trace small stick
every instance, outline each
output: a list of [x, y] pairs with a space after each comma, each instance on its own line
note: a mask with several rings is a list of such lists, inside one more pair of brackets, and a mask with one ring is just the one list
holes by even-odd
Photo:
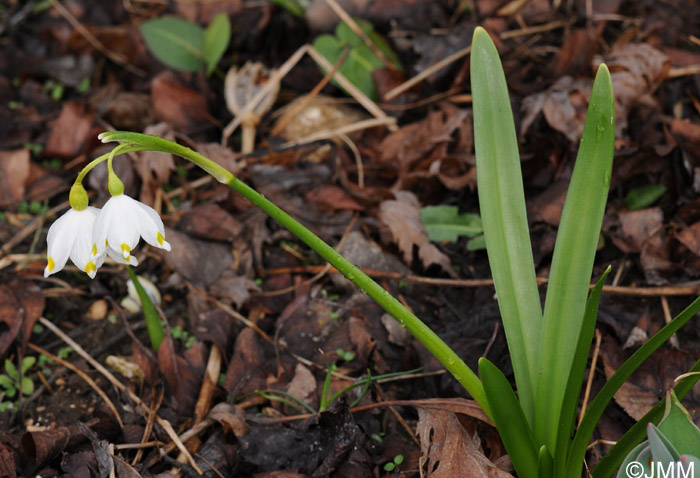
[[390, 101], [441, 69], [468, 55], [471, 50], [471, 45], [437, 62], [415, 76], [389, 91], [384, 97], [384, 101]]
[[221, 145], [226, 146], [229, 138], [249, 113], [251, 113], [254, 109], [269, 93], [274, 88], [275, 84], [279, 83], [284, 76], [299, 62], [306, 52], [313, 48], [309, 45], [305, 44], [298, 49], [270, 78], [267, 82], [249, 102], [245, 106], [241, 112], [224, 128]]
[[314, 142], [323, 139], [327, 139], [336, 137], [357, 131], [379, 126], [386, 126], [390, 129], [396, 125], [395, 118], [390, 118], [378, 118], [358, 121], [332, 130], [322, 130], [294, 141], [290, 141], [280, 146], [280, 148], [285, 148]]
[[[661, 295], [661, 302], [665, 320], [666, 324], [670, 323], [672, 321], [673, 317], [670, 310], [667, 297]], [[679, 349], [680, 347], [679, 341], [677, 335], [675, 333], [670, 337], [669, 342], [674, 348]]]
[[591, 389], [597, 363], [602, 337], [602, 335], [597, 328], [595, 331], [595, 343], [593, 355], [589, 372], [585, 391], [583, 399], [582, 407], [580, 412], [578, 425], [584, 417], [587, 406], [590, 396]]
[[[340, 85], [359, 103], [371, 114], [377, 118], [388, 122], [387, 126], [391, 132], [398, 130], [395, 118], [391, 118], [375, 103], [370, 99], [344, 76], [341, 72], [336, 72], [334, 76]], [[329, 61], [312, 46], [309, 46], [308, 51], [309, 55], [326, 70], [331, 71], [333, 66]]]
[[325, 0], [328, 5], [353, 32], [361, 38], [364, 42], [382, 62], [388, 68], [393, 71], [398, 71], [397, 67], [386, 56], [384, 52], [380, 49], [378, 47], [357, 24], [353, 18], [339, 5], [336, 0]]
[[[143, 401], [123, 384], [89, 354], [76, 342], [51, 322], [42, 316], [39, 320], [39, 322], [61, 338], [64, 342], [72, 347], [76, 353], [86, 360], [87, 362], [97, 370], [116, 388], [122, 392], [127, 392], [132, 400], [146, 410], [147, 408]], [[201, 475], [202, 471], [177, 435], [168, 421], [156, 415], [156, 421], [166, 432], [173, 441], [179, 450], [187, 456], [189, 464], [195, 471]]]

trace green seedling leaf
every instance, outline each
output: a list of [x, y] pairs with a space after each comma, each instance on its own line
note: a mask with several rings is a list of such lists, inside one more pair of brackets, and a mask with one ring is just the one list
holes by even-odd
[[476, 236], [468, 241], [466, 246], [467, 250], [472, 251], [482, 250], [486, 249], [486, 244], [484, 234]]
[[520, 477], [525, 478], [537, 478], [539, 456], [533, 438], [533, 434], [515, 394], [507, 379], [499, 369], [483, 356], [479, 361], [479, 368], [484, 389], [495, 424], [514, 467]]
[[608, 195], [613, 161], [615, 130], [614, 100], [611, 75], [603, 63], [598, 69], [592, 91], [583, 134], [562, 215], [554, 250], [544, 310], [541, 344], [546, 344], [542, 351], [536, 397], [543, 397], [537, 403], [535, 434], [537, 442], [545, 444], [551, 449], [555, 449], [566, 388], [584, 317], [590, 281]]
[[34, 391], [34, 385], [32, 380], [28, 377], [23, 377], [21, 382], [21, 386], [22, 394], [26, 396], [30, 396]]
[[[604, 385], [592, 401], [575, 435], [567, 460], [567, 472], [572, 476], [579, 476], [586, 449], [595, 428], [606, 407], [617, 391], [631, 375], [646, 359], [694, 316], [700, 309], [700, 298], [697, 298], [682, 312], [655, 334], [623, 363]], [[643, 439], [647, 423], [660, 420], [664, 410], [664, 405], [660, 402], [624, 435], [623, 437], [594, 469], [592, 475], [597, 478], [608, 477], [612, 475], [632, 449]], [[678, 397], [682, 398], [698, 380], [698, 376], [691, 376], [682, 380], [674, 389]], [[691, 373], [700, 370], [700, 360], [691, 369]]]
[[203, 28], [186, 20], [174, 17], [165, 17], [144, 22], [139, 27], [147, 46], [157, 59], [169, 67], [179, 70], [193, 72], [201, 70], [205, 63], [204, 48], [205, 44]]
[[595, 285], [591, 292], [587, 302], [584, 316], [571, 370], [569, 374], [560, 417], [561, 431], [558, 435], [554, 457], [557, 476], [565, 476], [566, 459], [568, 453], [571, 435], [575, 426], [576, 412], [578, 408], [580, 394], [596, 323], [600, 298], [605, 281], [611, 270], [610, 265]]
[[471, 237], [483, 232], [481, 221], [479, 215], [469, 213], [459, 214], [457, 206], [429, 206], [421, 209], [420, 214], [420, 218], [431, 240], [437, 242], [449, 241], [450, 242], [456, 242], [460, 236], [466, 236]]
[[310, 0], [271, 0], [276, 4], [284, 8], [297, 17], [304, 18], [306, 9], [310, 5]]
[[[517, 139], [505, 77], [496, 47], [486, 31], [478, 26], [474, 32], [471, 57], [471, 78], [474, 118], [474, 134], [479, 201], [487, 251], [509, 349], [522, 409], [529, 424], [534, 425], [535, 389], [539, 362], [542, 320], [542, 311], [536, 278], [528, 225]], [[536, 459], [532, 470], [536, 470]]]
[[0, 374], [0, 386], [6, 389], [6, 390], [13, 389], [15, 388], [14, 383], [10, 377], [6, 375], [2, 374], [1, 376]]
[[131, 267], [127, 266], [127, 272], [135, 287], [142, 306], [144, 317], [152, 347], [154, 351], [158, 350], [165, 336], [165, 334], [160, 317], [150, 297], [139, 281], [139, 279], [133, 271]]
[[5, 363], [5, 370], [8, 376], [15, 380], [15, 381], [19, 381], [19, 374], [17, 369], [13, 363], [13, 362], [6, 358]]
[[24, 357], [21, 363], [21, 370], [23, 375], [27, 373], [27, 372], [36, 362], [36, 358], [32, 356]]
[[226, 50], [229, 44], [231, 36], [231, 27], [229, 18], [226, 13], [218, 13], [204, 32], [204, 59], [207, 67], [206, 70], [207, 77], [211, 74]]
[[17, 389], [14, 385], [16, 384], [12, 383], [14, 384], [9, 388], [6, 389], [6, 397], [9, 398], [13, 398], [17, 393]]
[[654, 461], [664, 463], [664, 464], [681, 460], [680, 459], [680, 455], [673, 445], [654, 424], [651, 423], [647, 425], [647, 434], [649, 443], [649, 447]]
[[625, 202], [630, 210], [636, 210], [645, 208], [650, 206], [663, 196], [667, 189], [665, 185], [659, 184], [661, 185], [650, 185], [637, 188], [630, 191], [625, 198]]
[[[347, 79], [366, 95], [375, 100], [379, 98], [372, 76], [373, 71], [384, 66], [383, 62], [365, 42], [342, 21], [336, 29], [335, 36], [329, 35], [321, 35], [314, 40], [313, 45], [330, 63], [336, 64], [347, 49], [349, 53], [339, 70]], [[385, 56], [400, 69], [401, 65], [398, 58], [388, 45], [373, 29], [372, 24], [360, 19], [354, 19], [358, 25]], [[341, 86], [334, 80], [335, 85]]]

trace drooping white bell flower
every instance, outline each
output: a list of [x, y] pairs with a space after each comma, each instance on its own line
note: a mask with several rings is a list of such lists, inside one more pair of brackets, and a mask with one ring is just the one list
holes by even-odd
[[48, 248], [48, 262], [44, 272], [46, 277], [63, 269], [69, 257], [80, 270], [85, 272], [93, 279], [96, 273], [98, 260], [103, 258], [91, 256], [93, 227], [100, 210], [89, 206], [81, 211], [72, 208], [52, 224], [49, 230], [47, 238]]
[[99, 257], [111, 248], [121, 254], [122, 258], [127, 261], [134, 260], [130, 253], [138, 243], [141, 236], [150, 245], [169, 251], [171, 247], [169, 243], [165, 241], [163, 222], [157, 212], [152, 208], [123, 194], [118, 194], [111, 197], [104, 206], [94, 224], [92, 251], [93, 257]]

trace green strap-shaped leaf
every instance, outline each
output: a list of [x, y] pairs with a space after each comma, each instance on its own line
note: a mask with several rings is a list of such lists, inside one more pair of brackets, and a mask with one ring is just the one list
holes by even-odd
[[530, 426], [534, 425], [534, 390], [540, 350], [542, 311], [536, 279], [527, 219], [517, 140], [505, 77], [495, 45], [485, 30], [479, 27], [474, 32], [471, 53], [471, 83], [473, 100], [474, 128], [479, 202], [488, 256], [512, 362], [521, 405]]
[[612, 268], [608, 267], [593, 288], [588, 299], [579, 337], [564, 397], [560, 418], [560, 428], [557, 438], [556, 450], [554, 455], [556, 471], [556, 476], [564, 476], [567, 455], [572, 433], [574, 428], [580, 393], [590, 350], [591, 343], [594, 335], [599, 303], [603, 285]]
[[483, 357], [479, 361], [479, 368], [483, 386], [491, 411], [494, 422], [513, 465], [520, 478], [538, 478], [538, 453], [533, 440], [533, 434], [511, 385], [501, 371], [492, 363]]
[[[646, 359], [694, 316], [700, 309], [700, 298], [697, 298], [680, 314], [655, 334], [623, 363], [613, 375], [608, 380], [592, 401], [577, 431], [571, 446], [567, 462], [567, 476], [574, 477], [579, 477], [587, 446], [595, 428], [606, 407], [617, 391], [631, 375]], [[652, 422], [658, 422], [663, 415], [664, 405], [660, 402], [626, 433], [613, 449], [601, 460], [592, 473], [595, 478], [602, 478], [611, 476], [630, 451], [644, 438], [646, 424]], [[683, 397], [698, 379], [696, 375], [682, 380], [674, 389], [679, 399]], [[699, 360], [690, 371], [700, 371], [700, 361]]]
[[204, 32], [204, 57], [206, 64], [207, 75], [210, 75], [226, 50], [229, 44], [231, 36], [231, 29], [229, 17], [226, 13], [218, 13], [214, 18]]
[[607, 200], [612, 168], [615, 132], [615, 120], [612, 82], [607, 66], [600, 65], [593, 87], [582, 138], [563, 212], [554, 251], [544, 311], [543, 335], [541, 339], [543, 346], [537, 392], [537, 397], [541, 397], [537, 404], [535, 434], [537, 441], [555, 449], [565, 391], [581, 329], [596, 250]]
[[144, 314], [144, 318], [151, 343], [152, 349], [157, 352], [165, 336], [165, 332], [159, 315], [150, 297], [139, 281], [137, 276], [129, 266], [126, 267], [129, 276], [133, 283], [138, 295], [142, 308]]

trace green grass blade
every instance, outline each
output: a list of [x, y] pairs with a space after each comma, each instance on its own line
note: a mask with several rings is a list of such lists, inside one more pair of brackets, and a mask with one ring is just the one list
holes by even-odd
[[538, 454], [535, 446], [533, 432], [526, 420], [524, 413], [512, 388], [506, 377], [493, 363], [482, 357], [479, 361], [479, 368], [483, 386], [492, 414], [493, 420], [518, 476], [522, 478], [538, 478]]
[[515, 129], [504, 72], [495, 46], [485, 29], [478, 27], [474, 32], [471, 54], [471, 85], [473, 98], [474, 128], [479, 202], [488, 256], [512, 362], [521, 405], [529, 424], [534, 424], [534, 391], [541, 339], [542, 309], [537, 285], [526, 213], [523, 184]]
[[613, 89], [610, 75], [606, 66], [601, 64], [595, 79], [582, 138], [563, 212], [553, 255], [550, 277], [544, 311], [542, 349], [538, 387], [535, 434], [538, 443], [546, 444], [549, 449], [555, 449], [562, 405], [583, 319], [591, 274], [606, 204], [611, 176], [615, 134]]
[[[694, 316], [700, 309], [700, 297], [694, 301], [682, 312], [654, 335], [631, 356], [627, 359], [605, 384], [591, 403], [576, 433], [567, 461], [567, 473], [571, 476], [579, 476], [587, 446], [595, 428], [606, 407], [617, 391], [631, 375], [646, 359]], [[660, 402], [627, 433], [638, 433], [639, 426], [649, 417], [658, 422], [663, 414], [664, 408]], [[697, 376], [691, 376], [681, 381], [674, 389], [680, 400], [692, 386], [687, 380], [697, 381]], [[627, 454], [637, 443], [629, 440], [625, 442], [626, 450], [617, 449], [620, 464]], [[626, 439], [627, 434], [618, 442], [618, 446]], [[609, 468], [612, 462], [608, 461], [606, 465]], [[597, 475], [593, 476], [610, 476], [602, 474]], [[644, 428], [650, 419], [641, 427]]]
[[580, 393], [590, 350], [591, 343], [594, 335], [600, 297], [604, 283], [611, 269], [609, 266], [592, 290], [587, 303], [572, 366], [564, 396], [563, 404], [560, 419], [560, 425], [554, 457], [556, 470], [556, 476], [564, 476], [566, 465], [566, 460], [570, 443], [570, 438], [574, 428]]
[[[658, 424], [663, 416], [665, 408], [665, 398], [660, 401], [643, 417], [631, 428], [624, 435], [613, 447], [598, 463], [592, 471], [593, 478], [609, 478], [619, 469], [625, 458], [634, 448], [646, 438], [646, 427], [648, 423], [653, 423]], [[700, 379], [700, 375], [695, 374], [684, 378], [673, 388], [674, 392], [679, 400], [683, 398], [695, 385]], [[695, 307], [690, 316], [700, 311], [700, 299], [696, 299], [689, 308]], [[700, 372], [700, 360], [698, 360], [689, 371], [690, 373]]]

